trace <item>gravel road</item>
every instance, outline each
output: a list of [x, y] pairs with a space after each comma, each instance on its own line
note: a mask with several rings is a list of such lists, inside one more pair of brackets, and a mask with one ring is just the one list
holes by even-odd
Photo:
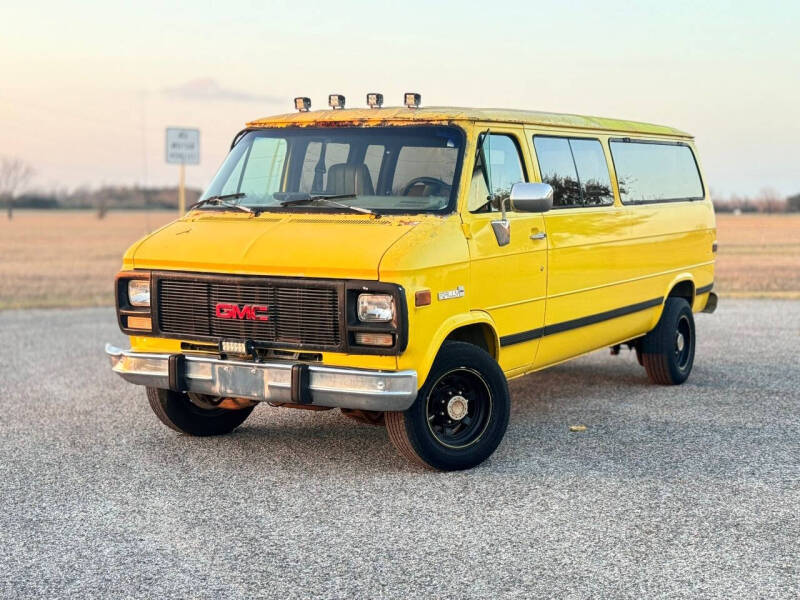
[[[435, 474], [410, 466], [396, 455], [383, 429], [350, 422], [335, 411], [317, 413], [260, 407], [234, 435], [215, 439], [184, 438], [161, 425], [150, 411], [143, 391], [113, 376], [103, 353], [104, 341], [125, 345], [111, 309], [0, 312], [0, 500], [0, 596], [7, 598], [153, 597], [158, 598], [274, 598], [717, 597], [798, 598], [800, 587], [800, 302], [723, 300], [717, 314], [697, 316], [699, 344], [693, 375], [679, 388], [652, 386], [630, 352], [614, 358], [605, 350], [511, 383], [513, 413], [505, 441], [489, 461], [471, 472]], [[575, 423], [588, 426], [584, 433], [568, 432]]]

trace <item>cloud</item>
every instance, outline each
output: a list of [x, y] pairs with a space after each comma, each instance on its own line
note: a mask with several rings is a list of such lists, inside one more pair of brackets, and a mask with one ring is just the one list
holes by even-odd
[[220, 85], [214, 78], [197, 78], [176, 86], [163, 89], [163, 93], [167, 96], [183, 100], [200, 101], [222, 101], [245, 102], [255, 102], [263, 104], [281, 104], [287, 102], [286, 98], [282, 96], [265, 94], [259, 94], [227, 88]]

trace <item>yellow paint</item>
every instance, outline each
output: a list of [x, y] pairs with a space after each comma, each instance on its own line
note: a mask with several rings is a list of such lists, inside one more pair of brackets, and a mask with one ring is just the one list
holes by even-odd
[[[381, 218], [349, 214], [289, 213], [246, 214], [193, 211], [133, 245], [123, 258], [124, 269], [159, 269], [239, 274], [379, 280], [403, 285], [408, 303], [409, 341], [406, 351], [397, 357], [323, 352], [325, 364], [368, 368], [417, 370], [421, 386], [443, 341], [460, 327], [479, 327], [486, 343], [509, 378], [555, 364], [593, 350], [643, 335], [657, 323], [662, 305], [606, 321], [505, 346], [499, 341], [504, 337], [667, 296], [674, 285], [686, 280], [699, 287], [713, 283], [715, 220], [708, 192], [702, 201], [632, 206], [621, 205], [607, 138], [623, 134], [634, 138], [680, 140], [694, 147], [691, 136], [674, 128], [619, 120], [523, 111], [434, 108], [383, 108], [293, 113], [250, 122], [249, 127], [410, 125], [443, 121], [465, 129], [467, 144], [457, 212], [449, 215], [386, 215]], [[508, 213], [512, 242], [498, 247], [491, 225], [499, 213], [471, 214], [466, 205], [478, 133], [487, 129], [517, 136], [531, 181], [541, 181], [532, 138], [535, 133], [590, 137], [602, 141], [615, 193], [614, 206], [558, 209], [542, 214]], [[134, 350], [180, 352], [180, 341], [134, 335], [131, 339]], [[414, 292], [431, 289], [432, 304], [415, 308]], [[439, 301], [438, 292], [464, 287], [464, 297]], [[693, 310], [704, 308], [706, 295], [694, 299]], [[530, 240], [531, 234], [546, 232], [546, 240]]]

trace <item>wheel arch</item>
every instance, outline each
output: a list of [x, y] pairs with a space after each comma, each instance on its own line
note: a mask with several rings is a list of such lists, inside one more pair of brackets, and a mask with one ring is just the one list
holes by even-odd
[[696, 295], [696, 286], [693, 275], [687, 272], [684, 272], [677, 275], [672, 279], [666, 289], [662, 302], [651, 323], [649, 330], [654, 329], [661, 318], [667, 298], [674, 297], [682, 298], [686, 299], [690, 307], [693, 307]]
[[419, 388], [423, 385], [437, 355], [443, 344], [447, 341], [460, 341], [473, 344], [487, 351], [494, 360], [498, 360], [500, 347], [499, 337], [494, 323], [489, 314], [481, 311], [471, 311], [471, 312], [453, 316], [443, 322], [433, 337], [424, 357], [417, 369]]

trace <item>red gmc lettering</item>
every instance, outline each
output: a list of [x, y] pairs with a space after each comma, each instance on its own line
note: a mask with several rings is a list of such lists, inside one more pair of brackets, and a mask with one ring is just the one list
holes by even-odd
[[224, 303], [217, 303], [215, 307], [215, 316], [222, 319], [252, 320], [259, 321], [268, 321], [270, 317], [266, 314], [268, 311], [268, 306], [264, 305], [243, 305]]

